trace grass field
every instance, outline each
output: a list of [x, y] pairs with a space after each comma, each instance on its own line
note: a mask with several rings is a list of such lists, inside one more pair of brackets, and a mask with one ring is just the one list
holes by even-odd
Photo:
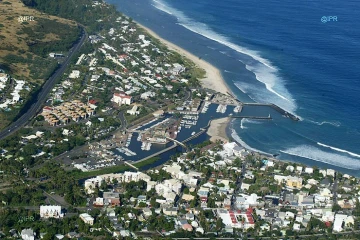
[[[0, 2], [0, 7], [1, 11], [0, 18], [0, 37], [1, 41], [0, 48], [0, 68], [3, 68], [15, 76], [19, 78], [31, 79], [30, 70], [29, 62], [31, 62], [38, 56], [29, 51], [29, 46], [31, 38], [31, 34], [35, 28], [39, 28], [39, 20], [43, 21], [51, 21], [55, 20], [59, 23], [76, 28], [76, 23], [72, 21], [53, 16], [46, 15], [41, 13], [36, 10], [26, 7], [23, 3], [18, 0], [9, 0]], [[36, 41], [49, 42], [60, 39], [62, 36], [57, 35], [57, 29], [44, 29], [43, 33], [45, 37]], [[23, 59], [22, 61], [15, 61], [11, 63], [8, 62], [5, 57], [11, 54], [18, 57], [18, 60]], [[18, 22], [18, 18], [24, 16], [32, 16], [33, 21]], [[30, 33], [26, 33], [24, 29], [30, 30]], [[42, 80], [40, 79], [32, 79], [33, 80]]]

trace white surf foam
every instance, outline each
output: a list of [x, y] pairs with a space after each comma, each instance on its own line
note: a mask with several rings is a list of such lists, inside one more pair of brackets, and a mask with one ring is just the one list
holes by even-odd
[[307, 145], [301, 145], [299, 146], [279, 151], [290, 155], [291, 155], [309, 159], [312, 160], [325, 163], [336, 166], [348, 169], [360, 169], [359, 165], [360, 161], [350, 157], [348, 157], [334, 153], [331, 153], [323, 151], [315, 147]]
[[[247, 70], [254, 72], [256, 79], [264, 84], [267, 90], [273, 94], [268, 98], [268, 102], [273, 103], [283, 108], [289, 112], [294, 113], [296, 109], [296, 105], [293, 99], [285, 87], [282, 79], [277, 76], [277, 69], [270, 62], [270, 61], [260, 56], [258, 52], [240, 46], [233, 43], [226, 37], [214, 31], [204, 23], [194, 21], [194, 20], [188, 17], [182, 12], [170, 6], [163, 1], [159, 0], [153, 0], [156, 8], [177, 17], [178, 23], [180, 25], [191, 31], [224, 45], [240, 53], [250, 56], [253, 60], [246, 63], [244, 61], [240, 61], [247, 65]], [[262, 101], [262, 98], [256, 98], [257, 101]]]
[[320, 125], [328, 124], [336, 127], [340, 127], [341, 125], [341, 123], [337, 121], [332, 121], [334, 122], [330, 121], [325, 121], [319, 122], [311, 120], [306, 120], [317, 125], [322, 126]]
[[231, 130], [231, 137], [243, 147], [246, 149], [251, 150], [249, 151], [257, 152], [267, 155], [271, 155], [271, 154], [261, 151], [251, 147], [244, 142], [232, 127]]
[[248, 119], [243, 119], [244, 121], [244, 123], [257, 124], [262, 124], [263, 122], [263, 121]]
[[242, 119], [241, 120], [240, 128], [242, 129], [246, 129], [247, 127], [244, 126], [243, 123], [245, 119], [244, 118]]
[[317, 144], [323, 147], [329, 148], [336, 151], [348, 154], [355, 157], [360, 158], [360, 155], [346, 150], [334, 147], [318, 142], [317, 143]]
[[[252, 100], [260, 102], [273, 103], [289, 112], [293, 113], [295, 116], [294, 112], [296, 108], [295, 102], [291, 101], [287, 101], [279, 97], [278, 97], [269, 91], [267, 91], [256, 86], [248, 83], [237, 81], [233, 84], [252, 99]], [[301, 119], [299, 115], [298, 117]]]
[[166, 5], [159, 1], [155, 0], [153, 0], [156, 4], [151, 5], [162, 11], [170, 15], [172, 15], [174, 14], [170, 11], [169, 10]]
[[246, 69], [247, 69], [252, 72], [255, 73], [256, 79], [261, 82], [265, 85], [267, 90], [273, 93], [284, 100], [290, 102], [294, 101], [291, 99], [290, 101], [289, 97], [285, 97], [284, 95], [290, 95], [286, 89], [281, 89], [284, 93], [281, 94], [274, 90], [274, 88], [277, 84], [277, 80], [278, 82], [280, 78], [276, 77], [276, 71], [273, 70], [272, 72], [273, 74], [269, 76], [269, 74], [266, 69], [262, 69], [262, 66], [252, 66], [246, 65]]

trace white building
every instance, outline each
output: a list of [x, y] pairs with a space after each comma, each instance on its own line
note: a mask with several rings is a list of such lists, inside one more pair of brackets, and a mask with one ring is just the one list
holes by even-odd
[[326, 172], [327, 176], [330, 176], [335, 177], [335, 170], [331, 169], [327, 169]]
[[101, 184], [101, 183], [103, 179], [102, 177], [98, 176], [94, 178], [92, 178], [85, 180], [84, 186], [85, 188], [85, 192], [86, 190], [87, 194], [91, 194], [94, 193], [94, 189]]
[[182, 184], [179, 180], [175, 179], [168, 179], [164, 181], [164, 185], [168, 187], [174, 192], [177, 194], [180, 194], [182, 186]]
[[287, 170], [291, 172], [292, 172], [294, 171], [294, 167], [290, 165], [286, 167], [286, 171]]
[[348, 216], [344, 214], [336, 214], [333, 226], [333, 231], [338, 232], [340, 232], [344, 230], [343, 228], [343, 224], [346, 228], [346, 226], [354, 225], [354, 218], [352, 216]]
[[142, 93], [140, 96], [140, 98], [146, 100], [152, 97], [155, 97], [156, 94], [154, 92], [148, 91], [149, 92]]
[[133, 115], [137, 115], [141, 112], [137, 109], [139, 109], [138, 106], [134, 105], [132, 109], [128, 110], [127, 111], [128, 114]]
[[33, 230], [31, 229], [23, 229], [21, 232], [21, 238], [24, 240], [34, 240], [35, 238], [35, 234]]
[[129, 105], [132, 103], [132, 97], [128, 95], [123, 92], [119, 92], [121, 93], [114, 93], [113, 96], [112, 101], [118, 104], [119, 105], [124, 105], [122, 104]]
[[64, 216], [61, 212], [61, 206], [53, 206], [49, 205], [51, 206], [40, 206], [40, 217], [43, 218], [62, 218]]
[[229, 142], [231, 143], [226, 143], [223, 145], [224, 151], [228, 156], [230, 156], [234, 155], [240, 157], [243, 155], [241, 154], [245, 152], [245, 149], [239, 146], [238, 145], [238, 144], [234, 142]]
[[80, 218], [83, 222], [87, 224], [92, 225], [94, 224], [94, 218], [90, 216], [90, 215], [86, 213], [83, 213], [79, 215]]
[[0, 74], [0, 91], [5, 88], [6, 84], [7, 80], [8, 82], [9, 76], [7, 74], [1, 73]]
[[78, 70], [74, 70], [70, 73], [69, 78], [74, 79], [81, 77], [80, 76], [80, 71]]

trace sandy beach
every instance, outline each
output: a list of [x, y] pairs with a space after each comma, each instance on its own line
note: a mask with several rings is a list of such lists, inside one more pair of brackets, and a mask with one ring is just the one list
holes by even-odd
[[148, 32], [149, 34], [158, 39], [171, 50], [175, 51], [184, 56], [192, 61], [199, 67], [205, 70], [207, 76], [203, 79], [201, 79], [201, 84], [205, 87], [224, 94], [227, 94], [227, 92], [231, 92], [227, 86], [219, 70], [215, 67], [209, 63], [203, 60], [189, 52], [170, 42], [162, 38], [150, 29], [136, 22], [139, 26]]
[[210, 140], [210, 141], [214, 142], [217, 140], [228, 142], [229, 140], [226, 133], [226, 129], [228, 124], [230, 120], [230, 118], [226, 117], [225, 118], [221, 118], [212, 120], [210, 125], [207, 131], [207, 134], [211, 137]]

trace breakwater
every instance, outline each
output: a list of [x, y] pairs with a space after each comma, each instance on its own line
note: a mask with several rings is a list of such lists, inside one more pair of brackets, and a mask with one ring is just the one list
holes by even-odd
[[251, 119], [266, 120], [272, 120], [272, 118], [270, 115], [266, 117], [256, 116], [229, 116], [230, 118], [234, 118], [247, 119]]
[[255, 106], [265, 106], [270, 107], [277, 111], [278, 112], [282, 115], [291, 119], [295, 121], [299, 121], [300, 119], [296, 116], [288, 112], [276, 105], [271, 103], [272, 104], [262, 103], [242, 103], [242, 105]]

